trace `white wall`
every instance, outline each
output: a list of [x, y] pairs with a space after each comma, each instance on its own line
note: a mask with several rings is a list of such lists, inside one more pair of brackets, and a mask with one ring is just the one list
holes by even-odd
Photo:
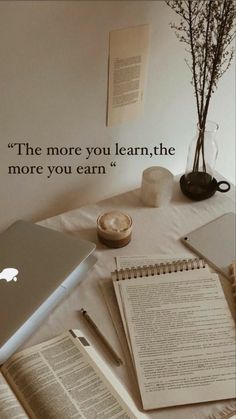
[[[0, 1], [0, 190], [1, 194], [0, 217], [0, 229], [16, 219], [20, 218], [36, 220], [139, 186], [143, 169], [151, 165], [163, 165], [176, 174], [184, 172], [188, 145], [194, 134], [196, 119], [195, 103], [190, 80], [191, 75], [184, 61], [185, 54], [183, 45], [178, 42], [168, 23], [177, 17], [162, 1], [31, 1]], [[150, 54], [144, 111], [139, 119], [108, 129], [105, 124], [107, 85], [108, 39], [110, 30], [137, 25], [150, 22], [151, 28]], [[8, 142], [26, 142], [36, 146], [112, 146], [116, 141], [125, 146], [142, 146], [162, 143], [176, 148], [176, 156], [151, 159], [147, 157], [116, 157], [117, 167], [109, 170], [106, 175], [63, 175], [47, 179], [44, 175], [30, 176], [15, 176], [7, 174], [9, 164], [50, 164], [74, 165], [82, 161], [77, 157], [57, 159], [27, 156], [19, 158], [14, 151], [7, 147]], [[217, 163], [217, 170], [235, 183], [235, 139], [234, 126], [235, 104], [234, 65], [220, 82], [218, 90], [213, 97], [209, 118], [218, 122], [221, 128], [218, 137], [220, 154]], [[108, 164], [110, 159], [94, 158], [94, 164]]]

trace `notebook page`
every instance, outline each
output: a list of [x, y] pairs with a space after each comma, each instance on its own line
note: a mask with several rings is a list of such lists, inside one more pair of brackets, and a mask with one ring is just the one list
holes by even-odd
[[[168, 257], [164, 255], [156, 256], [158, 255], [135, 255], [133, 256], [125, 256], [117, 257], [116, 260], [117, 265], [117, 269], [129, 269], [133, 267], [142, 266], [152, 265], [171, 262], [178, 260], [186, 260], [189, 258], [184, 255], [179, 255], [174, 258]], [[122, 319], [123, 326], [122, 335], [125, 331], [125, 335], [131, 356], [133, 356], [132, 352], [132, 348], [130, 342], [129, 333], [126, 322], [124, 311], [123, 303], [121, 295], [120, 281], [114, 281], [113, 284], [116, 298], [119, 309], [121, 319]], [[209, 266], [206, 263], [204, 270], [210, 272]], [[198, 276], [199, 271], [197, 270], [197, 274]], [[135, 278], [130, 279], [135, 281]]]
[[[140, 266], [149, 265], [153, 265], [157, 263], [165, 263], [175, 260], [172, 258], [160, 255], [134, 255], [132, 256], [126, 256], [116, 257], [117, 270], [130, 268]], [[130, 343], [129, 335], [124, 314], [123, 305], [120, 293], [119, 281], [113, 281], [113, 288], [115, 292], [115, 297], [118, 305], [119, 311], [119, 316], [118, 320], [122, 319], [123, 328], [119, 321], [117, 321], [117, 317], [114, 308], [117, 305], [111, 304], [110, 314], [111, 313], [111, 318], [116, 319], [115, 324], [116, 330], [123, 347], [123, 342], [124, 333], [131, 357], [132, 357], [132, 349]]]
[[[122, 294], [122, 284], [123, 280], [121, 281], [114, 281], [113, 284], [114, 289], [117, 302], [119, 308], [120, 316], [122, 321], [123, 327], [123, 331], [125, 335], [126, 340], [131, 357], [133, 363], [134, 365], [134, 356], [133, 352], [132, 347], [129, 330], [126, 318], [125, 312], [125, 308], [123, 299]], [[203, 274], [201, 270], [196, 270], [190, 273], [198, 277], [198, 276], [202, 278]], [[210, 272], [209, 268], [206, 264], [206, 267], [204, 268], [204, 272]], [[159, 260], [159, 263], [164, 262], [168, 262], [163, 260]], [[131, 281], [137, 281], [135, 280], [139, 278], [132, 278]], [[159, 279], [159, 276], [157, 276], [153, 277], [157, 280]], [[125, 264], [127, 263], [125, 260]], [[186, 274], [186, 272], [183, 273]], [[145, 280], [147, 279], [146, 277]]]
[[158, 277], [138, 278], [133, 281], [126, 280], [120, 281], [120, 288], [130, 339], [144, 409], [149, 409], [208, 401], [235, 398], [235, 381], [236, 377], [235, 364], [235, 326], [221, 287], [218, 276], [205, 272], [199, 275], [197, 271], [162, 275]]
[[[120, 308], [118, 304], [117, 299], [111, 278], [107, 278], [100, 281], [100, 287], [107, 305], [111, 318], [115, 328], [122, 348], [127, 348], [126, 347], [127, 343], [123, 325], [121, 319]], [[116, 263], [117, 269], [125, 268], [139, 265], [143, 265], [147, 262], [151, 264], [171, 261], [173, 258], [160, 255], [153, 255], [151, 256], [147, 255], [137, 256], [124, 256], [116, 258]], [[129, 355], [125, 349], [125, 357], [128, 359]]]
[[181, 260], [188, 259], [192, 256], [188, 254], [183, 254], [175, 255], [175, 257], [168, 256], [168, 255], [153, 254], [151, 255], [134, 255], [122, 256], [116, 257], [116, 260], [117, 270], [122, 269], [130, 268], [140, 266], [148, 265], [152, 265], [160, 263], [165, 263], [170, 262], [176, 260]]

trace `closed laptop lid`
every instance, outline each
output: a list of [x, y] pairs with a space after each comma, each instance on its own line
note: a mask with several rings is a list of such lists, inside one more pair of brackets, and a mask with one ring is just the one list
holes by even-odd
[[71, 235], [63, 233], [30, 223], [22, 221], [17, 221], [4, 232], [0, 236], [0, 347], [4, 344], [50, 295], [57, 289], [71, 272], [90, 255], [95, 248], [94, 244]]

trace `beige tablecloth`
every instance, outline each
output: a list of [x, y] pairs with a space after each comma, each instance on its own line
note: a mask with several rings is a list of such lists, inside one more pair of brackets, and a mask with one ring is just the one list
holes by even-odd
[[[96, 321], [98, 325], [114, 347], [122, 355], [122, 351], [101, 291], [98, 283], [100, 279], [107, 278], [115, 267], [114, 256], [129, 255], [137, 255], [160, 254], [175, 257], [175, 255], [184, 254], [193, 255], [180, 242], [179, 238], [194, 229], [227, 212], [235, 211], [235, 198], [233, 190], [225, 194], [217, 192], [213, 198], [204, 201], [193, 203], [183, 196], [179, 190], [178, 180], [176, 179], [172, 202], [168, 207], [158, 208], [144, 207], [140, 200], [140, 191], [136, 190], [90, 205], [51, 218], [40, 222], [40, 224], [60, 231], [65, 231], [96, 243], [97, 247], [95, 254], [97, 258], [97, 263], [66, 300], [61, 303], [51, 314], [44, 323], [24, 346], [29, 346], [50, 338], [70, 328], [81, 328], [87, 335], [107, 362], [110, 363], [109, 359], [84, 324], [77, 312], [79, 308], [84, 307]], [[99, 214], [110, 209], [117, 209], [129, 213], [133, 220], [133, 237], [129, 245], [120, 249], [109, 249], [98, 242], [96, 234], [96, 220]], [[150, 413], [150, 418], [167, 419], [214, 419], [230, 417], [235, 407], [234, 401], [213, 402], [215, 403], [208, 403], [163, 409]], [[122, 381], [132, 394], [134, 390], [134, 386], [131, 381], [126, 366], [114, 367], [110, 364]]]

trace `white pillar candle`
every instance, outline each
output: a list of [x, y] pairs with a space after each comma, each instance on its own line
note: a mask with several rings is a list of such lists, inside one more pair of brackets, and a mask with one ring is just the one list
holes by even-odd
[[150, 167], [143, 171], [142, 179], [141, 192], [141, 198], [143, 203], [148, 206], [157, 207], [168, 205], [171, 199], [173, 187], [173, 179], [174, 179], [173, 175], [170, 171], [162, 167], [154, 166]]

